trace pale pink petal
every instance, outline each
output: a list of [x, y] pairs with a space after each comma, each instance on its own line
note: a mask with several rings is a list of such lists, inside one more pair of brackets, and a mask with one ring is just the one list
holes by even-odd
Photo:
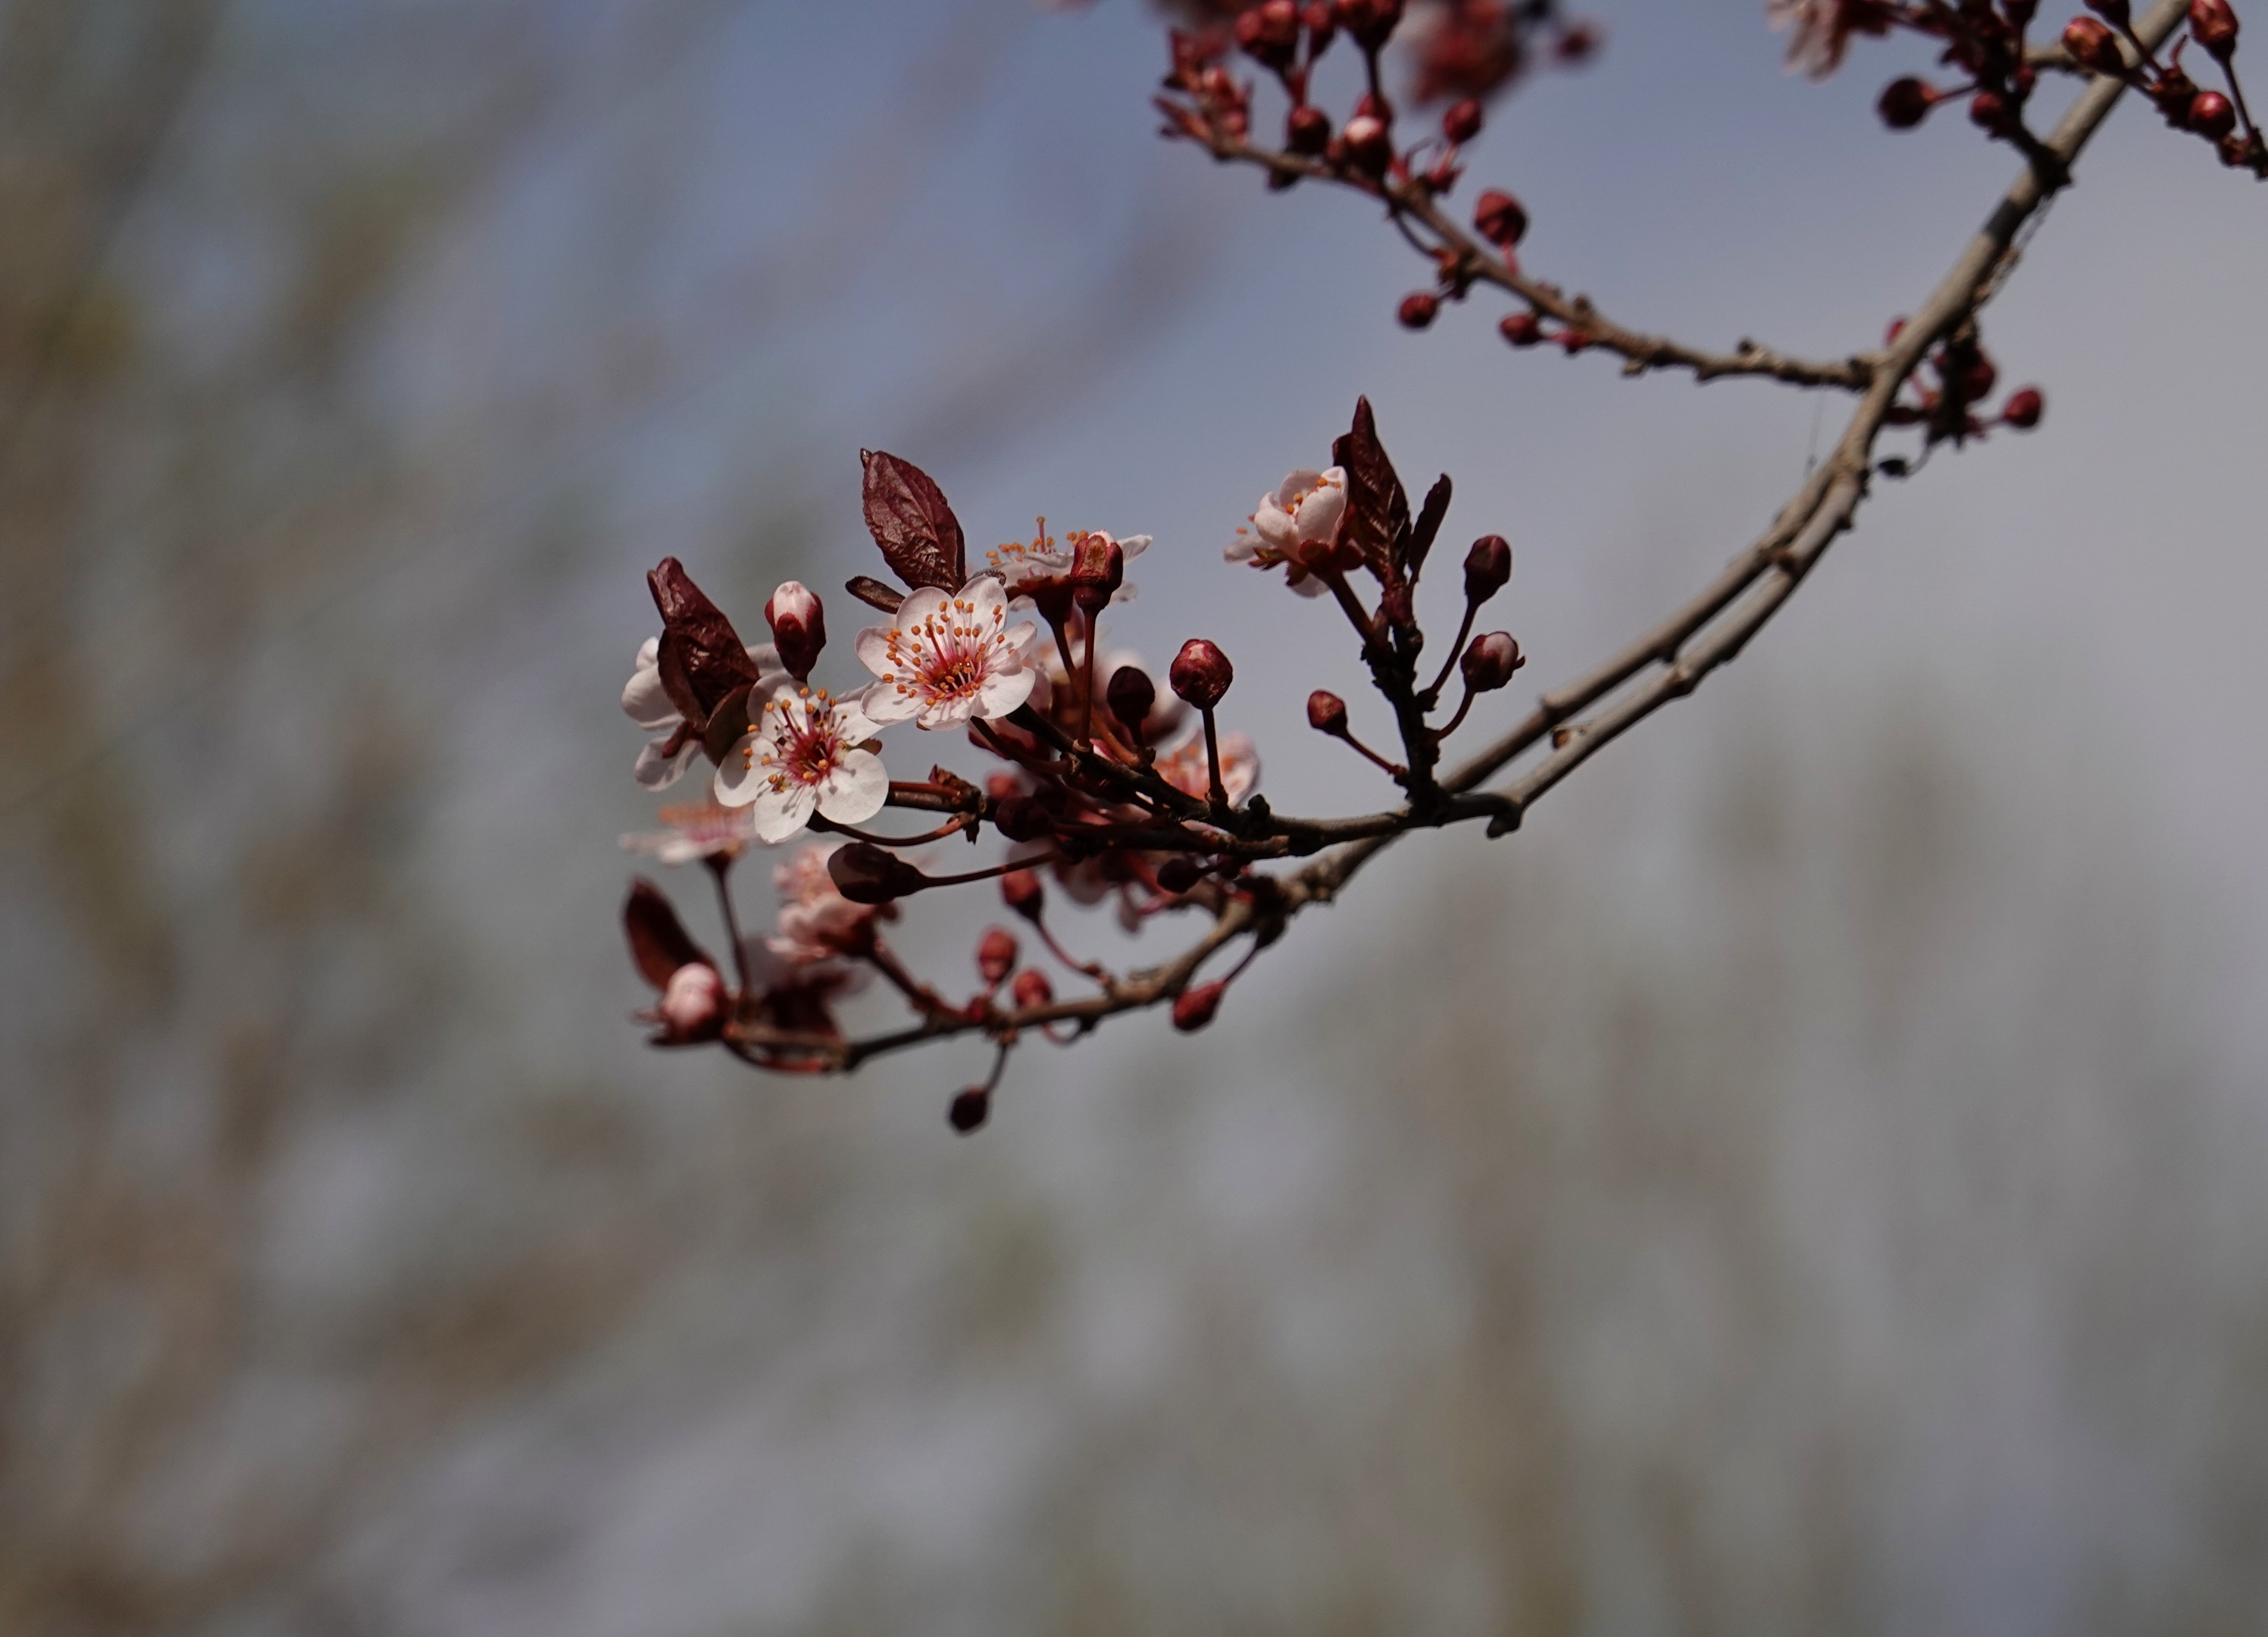
[[681, 719], [676, 706], [670, 701], [661, 683], [658, 666], [659, 638], [647, 638], [638, 650], [631, 675], [622, 692], [622, 708], [638, 726], [652, 734], [672, 727]]
[[870, 723], [883, 726], [912, 719], [921, 708], [920, 701], [911, 687], [903, 682], [877, 680], [858, 697], [858, 709]]
[[891, 626], [869, 626], [862, 629], [854, 639], [854, 652], [860, 663], [879, 677], [888, 674], [893, 668], [889, 655], [889, 640], [895, 628]]
[[770, 773], [760, 765], [764, 742], [761, 735], [750, 734], [727, 750], [712, 779], [712, 793], [719, 804], [729, 807], [745, 807], [755, 800], [770, 782]]
[[871, 752], [854, 750], [845, 753], [818, 789], [816, 809], [829, 820], [843, 823], [858, 823], [873, 816], [886, 805], [890, 782], [881, 758]]
[[1027, 666], [1016, 670], [995, 672], [980, 686], [972, 712], [975, 716], [988, 720], [1007, 716], [1026, 704], [1037, 683], [1037, 672]]
[[652, 790], [666, 788], [680, 778], [701, 748], [697, 741], [688, 740], [674, 756], [666, 753], [668, 735], [649, 741], [639, 754], [633, 769], [634, 778], [642, 787]]
[[813, 786], [792, 783], [776, 790], [767, 779], [755, 797], [754, 815], [756, 835], [764, 842], [777, 844], [804, 830], [818, 805], [818, 794]]
[[988, 621], [1005, 614], [1008, 599], [1006, 590], [998, 578], [989, 574], [980, 574], [972, 579], [961, 587], [956, 601], [968, 604], [980, 620]]

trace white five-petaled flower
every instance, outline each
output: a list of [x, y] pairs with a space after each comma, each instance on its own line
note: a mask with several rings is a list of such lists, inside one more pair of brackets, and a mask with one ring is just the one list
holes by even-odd
[[828, 869], [828, 860], [839, 844], [814, 844], [800, 849], [788, 863], [774, 867], [773, 878], [784, 898], [776, 933], [762, 940], [768, 952], [796, 966], [836, 958], [859, 944], [865, 929], [877, 917], [880, 906], [859, 905], [843, 896]]
[[709, 859], [737, 857], [755, 837], [748, 810], [721, 807], [710, 800], [697, 803], [665, 806], [657, 815], [664, 828], [657, 831], [624, 834], [620, 842], [626, 850], [652, 856], [666, 866]]
[[[659, 662], [659, 638], [648, 638], [636, 654], [633, 672], [622, 694], [622, 709], [640, 728], [653, 736], [637, 757], [633, 774], [640, 786], [659, 790], [674, 783], [702, 748], [701, 737], [693, 732], [661, 683]], [[764, 645], [747, 652], [760, 673], [751, 690], [751, 700], [762, 699], [791, 682], [773, 645]]]
[[[1204, 736], [1201, 732], [1189, 736], [1174, 748], [1158, 755], [1154, 770], [1171, 785], [1202, 800], [1210, 795], [1210, 768]], [[1219, 743], [1223, 788], [1232, 807], [1241, 806], [1257, 786], [1261, 768], [1255, 744], [1247, 734], [1233, 732], [1220, 736]]]
[[1009, 594], [999, 578], [982, 573], [951, 595], [933, 586], [916, 590], [901, 603], [891, 625], [867, 627], [858, 634], [857, 656], [878, 679], [863, 695], [863, 710], [871, 721], [885, 724], [912, 719], [923, 729], [935, 729], [976, 719], [990, 719], [1008, 715], [1027, 701], [1039, 673], [1027, 654], [1037, 631], [1032, 623], [1005, 624]]
[[[1024, 601], [1049, 586], [1067, 586], [1080, 542], [1090, 536], [1090, 531], [1071, 531], [1061, 543], [1045, 534], [1043, 525], [1030, 542], [1007, 542], [987, 552], [990, 568], [1002, 578], [1012, 601]], [[1091, 533], [1106, 540], [1116, 540], [1123, 561], [1140, 555], [1152, 542], [1147, 534], [1117, 538], [1100, 530]], [[1120, 585], [1111, 601], [1130, 601], [1137, 595], [1135, 584], [1130, 579]]]
[[888, 777], [880, 757], [865, 747], [878, 730], [856, 699], [836, 701], [822, 691], [781, 689], [766, 701], [751, 731], [726, 755], [714, 778], [717, 800], [729, 807], [754, 806], [754, 831], [763, 841], [776, 844], [805, 829], [815, 813], [839, 823], [856, 823], [871, 817], [886, 805]]
[[680, 731], [685, 726], [682, 716], [662, 686], [659, 667], [659, 638], [648, 638], [637, 650], [633, 672], [622, 694], [622, 709], [643, 731], [654, 735], [640, 753], [633, 771], [638, 785], [657, 790], [674, 783], [701, 748], [698, 737]]
[[1266, 495], [1224, 554], [1227, 561], [1248, 563], [1263, 569], [1290, 562], [1293, 569], [1288, 582], [1303, 595], [1316, 596], [1328, 588], [1319, 577], [1305, 571], [1295, 553], [1307, 542], [1329, 543], [1335, 537], [1347, 505], [1345, 468], [1335, 467], [1321, 471], [1303, 468], [1289, 474], [1277, 490]]
[[1878, 36], [1888, 32], [1889, 17], [1879, 0], [1765, 0], [1766, 20], [1773, 29], [1792, 28], [1786, 62], [1789, 72], [1805, 71], [1816, 80], [1830, 76], [1843, 61], [1849, 39], [1855, 33]]

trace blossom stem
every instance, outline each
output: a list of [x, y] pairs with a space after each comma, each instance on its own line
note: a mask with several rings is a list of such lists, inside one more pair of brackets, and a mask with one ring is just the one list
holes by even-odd
[[1421, 708], [1430, 711], [1437, 702], [1448, 678], [1454, 670], [1476, 616], [1478, 604], [1469, 597], [1458, 632], [1448, 650], [1440, 673], [1418, 698]]
[[1364, 743], [1350, 731], [1343, 730], [1335, 735], [1397, 781], [1405, 780], [1408, 770], [1400, 764], [1392, 763]]
[[1064, 966], [1085, 976], [1101, 984], [1107, 990], [1112, 986], [1107, 970], [1098, 962], [1086, 962], [1077, 960], [1065, 950], [1045, 923], [1044, 918], [1035, 918], [1031, 923], [1045, 946]]
[[739, 928], [734, 903], [730, 891], [728, 877], [733, 859], [730, 856], [712, 856], [704, 859], [715, 883], [726, 935], [732, 948], [737, 977], [744, 998], [755, 990], [747, 958]]
[[1083, 608], [1086, 637], [1081, 705], [1081, 741], [1091, 746], [1093, 742], [1093, 726], [1094, 695], [1094, 673], [1099, 623], [1096, 611]]
[[1215, 715], [1212, 708], [1207, 707], [1201, 711], [1207, 755], [1210, 800], [1216, 810], [1226, 810], [1229, 805], [1221, 771]]
[[916, 1008], [930, 1018], [960, 1016], [960, 1010], [942, 999], [936, 992], [912, 977], [888, 948], [877, 939], [863, 953], [865, 959], [884, 975], [886, 979], [901, 991]]
[[1469, 687], [1463, 696], [1459, 707], [1450, 720], [1435, 733], [1437, 740], [1445, 739], [1454, 732], [1466, 718], [1477, 695]]
[[920, 845], [966, 831], [977, 821], [976, 815], [962, 813], [931, 831], [906, 837], [893, 837], [873, 833], [857, 827], [814, 815], [809, 823], [812, 829], [824, 832], [840, 834], [875, 844], [888, 847], [908, 847]]

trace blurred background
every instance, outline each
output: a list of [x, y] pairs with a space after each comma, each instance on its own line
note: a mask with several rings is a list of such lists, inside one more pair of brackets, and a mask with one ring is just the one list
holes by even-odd
[[[1617, 379], [1609, 359], [1506, 351], [1481, 299], [1412, 336], [1392, 316], [1422, 270], [1354, 199], [1283, 195], [1154, 139], [1157, 21], [1130, 0], [1050, 15], [1021, 0], [5, 0], [0, 39], [0, 1631], [14, 1633], [2240, 1633], [2268, 1627], [2268, 903], [2257, 611], [2267, 601], [2257, 195], [2134, 107], [2119, 112], [1986, 324], [2006, 382], [2045, 385], [2048, 419], [1892, 484], [1739, 666], [1587, 769], [1511, 838], [1421, 837], [1256, 967], [1204, 1036], [1130, 1019], [1073, 1053], [1020, 1051], [983, 1133], [953, 1138], [943, 1109], [984, 1052], [959, 1047], [814, 1085], [640, 1045], [616, 834], [650, 822], [616, 694], [653, 616], [639, 575], [674, 553], [750, 631], [772, 583], [869, 572], [856, 451], [887, 446], [939, 476], [979, 548], [1050, 523], [1155, 535], [1116, 635], [1159, 660], [1199, 631], [1227, 645], [1279, 809], [1354, 811], [1386, 793], [1300, 719], [1309, 688], [1359, 694], [1344, 636], [1218, 553], [1262, 490], [1322, 453], [1362, 390], [1412, 486], [1454, 473], [1449, 542], [1500, 530], [1520, 552], [1505, 611], [1545, 686], [1662, 611], [1750, 537], [1840, 425], [1837, 406], [1774, 388]], [[1893, 137], [1869, 105], [1909, 55], [1866, 41], [1827, 85], [1786, 78], [1756, 5], [1599, 0], [1605, 54], [1502, 105], [1473, 167], [1530, 205], [1527, 262], [1641, 327], [1830, 354], [1865, 346], [1933, 284], [2010, 170], [1956, 118]], [[909, 916], [905, 947], [957, 987], [988, 907], [944, 897]], [[1064, 930], [1114, 962], [1145, 958], [1100, 914]], [[668, 882], [710, 936], [703, 882]]]

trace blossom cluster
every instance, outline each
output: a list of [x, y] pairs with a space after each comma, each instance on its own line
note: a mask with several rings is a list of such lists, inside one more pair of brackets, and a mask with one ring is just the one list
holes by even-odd
[[[1892, 80], [1881, 95], [1878, 112], [1892, 129], [1918, 127], [1940, 103], [1965, 100], [1970, 122], [1990, 135], [2045, 161], [2040, 143], [2024, 120], [2043, 68], [2062, 68], [2116, 79], [2144, 93], [2171, 128], [2196, 135], [2213, 145], [2223, 163], [2268, 179], [2268, 146], [2249, 113], [2233, 63], [2240, 26], [2230, 0], [2190, 0], [2184, 33], [2161, 53], [2136, 34], [2130, 0], [2086, 0], [2090, 15], [2074, 16], [2064, 26], [2055, 48], [2038, 47], [2028, 36], [2037, 12], [2036, 0], [1767, 0], [1768, 16], [1789, 32], [1788, 67], [1823, 79], [1839, 68], [1852, 38], [1911, 32], [1940, 46], [1940, 62], [1960, 77], [1950, 85], [1909, 75]], [[2192, 43], [2216, 64], [2227, 91], [2198, 86], [2183, 67], [2183, 53]]]
[[[1108, 648], [1101, 616], [1135, 592], [1125, 566], [1150, 546], [1149, 536], [1083, 530], [1003, 543], [972, 570], [961, 524], [936, 483], [909, 461], [873, 450], [863, 453], [865, 516], [891, 581], [859, 575], [845, 589], [880, 615], [849, 645], [861, 678], [833, 693], [813, 681], [828, 645], [823, 600], [800, 581], [781, 584], [763, 608], [773, 641], [752, 647], [674, 557], [647, 576], [662, 630], [638, 648], [622, 708], [649, 738], [632, 770], [639, 784], [659, 790], [707, 763], [707, 800], [663, 808], [661, 829], [623, 842], [663, 864], [704, 863], [716, 880], [730, 957], [721, 962], [695, 941], [657, 886], [637, 881], [624, 911], [633, 956], [658, 998], [644, 1016], [660, 1045], [721, 1044], [763, 1067], [816, 1073], [851, 1066], [864, 1047], [844, 1038], [836, 1004], [876, 974], [912, 1008], [914, 1036], [982, 1031], [998, 1046], [992, 1079], [954, 1102], [956, 1125], [977, 1124], [1011, 1046], [1034, 1031], [1067, 1041], [1093, 1021], [1003, 926], [986, 928], [975, 950], [982, 989], [958, 1000], [909, 971], [882, 933], [903, 899], [941, 887], [990, 881], [1055, 963], [1115, 1004], [1131, 993], [1125, 979], [1064, 949], [1045, 912], [1049, 882], [1075, 905], [1108, 905], [1129, 931], [1176, 911], [1264, 914], [1273, 887], [1255, 862], [1317, 850], [1324, 827], [1274, 815], [1259, 791], [1260, 761], [1251, 737], [1219, 722], [1235, 671], [1220, 646], [1202, 636], [1184, 641], [1160, 684], [1135, 653]], [[1416, 590], [1450, 496], [1444, 476], [1414, 513], [1363, 402], [1326, 468], [1300, 468], [1263, 494], [1220, 550], [1226, 563], [1274, 575], [1299, 596], [1329, 598], [1359, 633], [1372, 682], [1395, 712], [1403, 754], [1393, 760], [1356, 738], [1343, 699], [1316, 690], [1308, 721], [1381, 770], [1416, 807], [1445, 810], [1431, 772], [1442, 741], [1524, 663], [1508, 632], [1473, 633], [1476, 614], [1510, 579], [1511, 547], [1497, 535], [1476, 541], [1463, 567], [1462, 622], [1437, 677], [1420, 687]], [[817, 831], [772, 873], [783, 903], [771, 933], [742, 936], [731, 887], [733, 865], [753, 849], [792, 844]], [[980, 779], [932, 766], [924, 778], [893, 780], [884, 763], [893, 733], [954, 735], [988, 760]], [[1160, 995], [1185, 1031], [1209, 1022], [1238, 969], [1206, 983], [1187, 972]], [[994, 862], [957, 874], [924, 871], [909, 852], [988, 833], [1004, 844]], [[909, 835], [867, 828], [892, 807], [941, 821]], [[1447, 723], [1429, 721], [1453, 676], [1462, 687]]]

